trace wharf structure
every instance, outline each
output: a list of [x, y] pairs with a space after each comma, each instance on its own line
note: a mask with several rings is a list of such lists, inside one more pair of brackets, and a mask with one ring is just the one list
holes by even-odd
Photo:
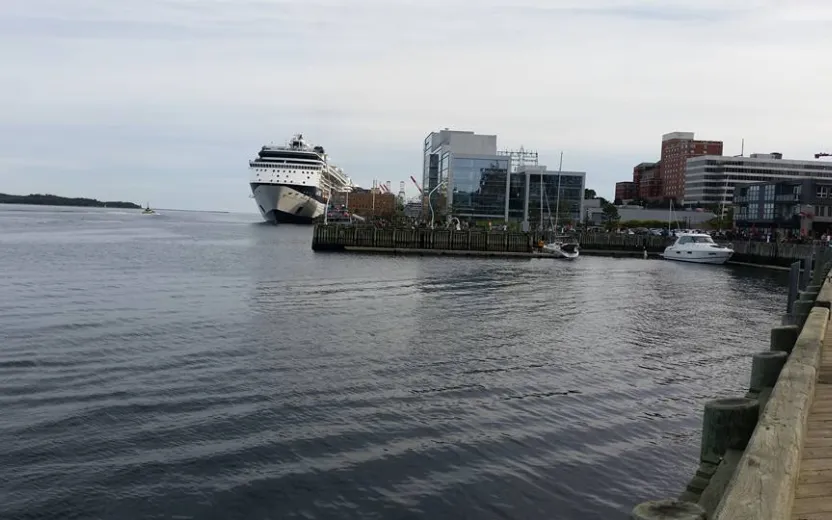
[[[315, 225], [313, 233], [312, 250], [320, 251], [379, 253], [393, 254], [524, 257], [529, 258], [551, 256], [537, 252], [538, 240], [549, 240], [553, 237], [546, 233], [534, 232], [518, 232], [482, 229], [462, 230], [403, 227], [344, 226], [335, 224], [323, 225]], [[581, 246], [581, 255], [656, 257], [674, 240], [658, 236], [645, 236], [608, 233], [584, 233], [573, 236]], [[788, 267], [792, 262], [827, 248], [819, 244], [806, 244], [746, 241], [737, 241], [731, 243], [735, 252], [730, 262], [770, 266]]]
[[832, 409], [832, 328], [829, 323], [832, 300], [832, 281], [829, 276], [832, 265], [832, 250], [827, 248], [817, 255], [792, 264], [787, 312], [781, 325], [771, 329], [769, 349], [751, 355], [751, 375], [747, 393], [743, 396], [722, 398], [705, 404], [698, 469], [687, 487], [677, 498], [640, 503], [633, 510], [630, 518], [638, 520], [771, 520], [832, 518]]

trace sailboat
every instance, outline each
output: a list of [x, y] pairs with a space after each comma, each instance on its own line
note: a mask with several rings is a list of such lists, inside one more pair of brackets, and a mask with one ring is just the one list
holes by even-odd
[[[553, 229], [555, 235], [553, 241], [544, 245], [542, 250], [547, 253], [553, 254], [565, 259], [576, 259], [579, 255], [579, 244], [575, 241], [566, 236], [558, 236], [559, 205], [561, 176], [562, 172], [563, 153], [561, 151], [558, 175], [557, 192], [555, 218]], [[541, 193], [543, 190], [542, 173], [541, 175]], [[547, 210], [549, 208], [548, 203], [548, 196], [546, 199]], [[550, 224], [552, 219], [551, 214], [549, 210]], [[542, 221], [542, 205], [541, 207], [541, 223]]]
[[141, 214], [144, 215], [156, 215], [156, 212], [149, 207], [149, 203], [146, 203], [146, 207], [143, 210]]

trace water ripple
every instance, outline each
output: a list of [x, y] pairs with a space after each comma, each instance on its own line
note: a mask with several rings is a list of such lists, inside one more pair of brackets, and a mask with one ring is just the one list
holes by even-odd
[[785, 300], [782, 274], [628, 259], [583, 258], [571, 263], [519, 260], [316, 255], [309, 250], [309, 228], [259, 226], [248, 216], [168, 213], [150, 221], [127, 211], [63, 210], [59, 219], [45, 208], [0, 209], [2, 277], [0, 281], [0, 407], [0, 466], [15, 478], [0, 484], [5, 517], [28, 519], [156, 519], [389, 518], [566, 519], [621, 518], [639, 500], [678, 493], [696, 468], [701, 408], [707, 399], [745, 391], [752, 352], [764, 349]]

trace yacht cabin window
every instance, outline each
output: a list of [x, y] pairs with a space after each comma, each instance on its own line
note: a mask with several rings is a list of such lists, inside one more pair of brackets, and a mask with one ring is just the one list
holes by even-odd
[[714, 242], [711, 237], [707, 236], [684, 236], [679, 238], [679, 245], [698, 243], [712, 244]]

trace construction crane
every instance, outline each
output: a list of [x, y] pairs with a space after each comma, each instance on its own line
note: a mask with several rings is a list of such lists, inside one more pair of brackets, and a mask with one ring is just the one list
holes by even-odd
[[424, 195], [424, 191], [423, 190], [420, 186], [416, 180], [413, 176], [410, 176], [410, 178], [421, 194]]
[[820, 153], [813, 154], [816, 159], [818, 159], [822, 157], [828, 157], [832, 156], [832, 153], [828, 153], [822, 152]]

